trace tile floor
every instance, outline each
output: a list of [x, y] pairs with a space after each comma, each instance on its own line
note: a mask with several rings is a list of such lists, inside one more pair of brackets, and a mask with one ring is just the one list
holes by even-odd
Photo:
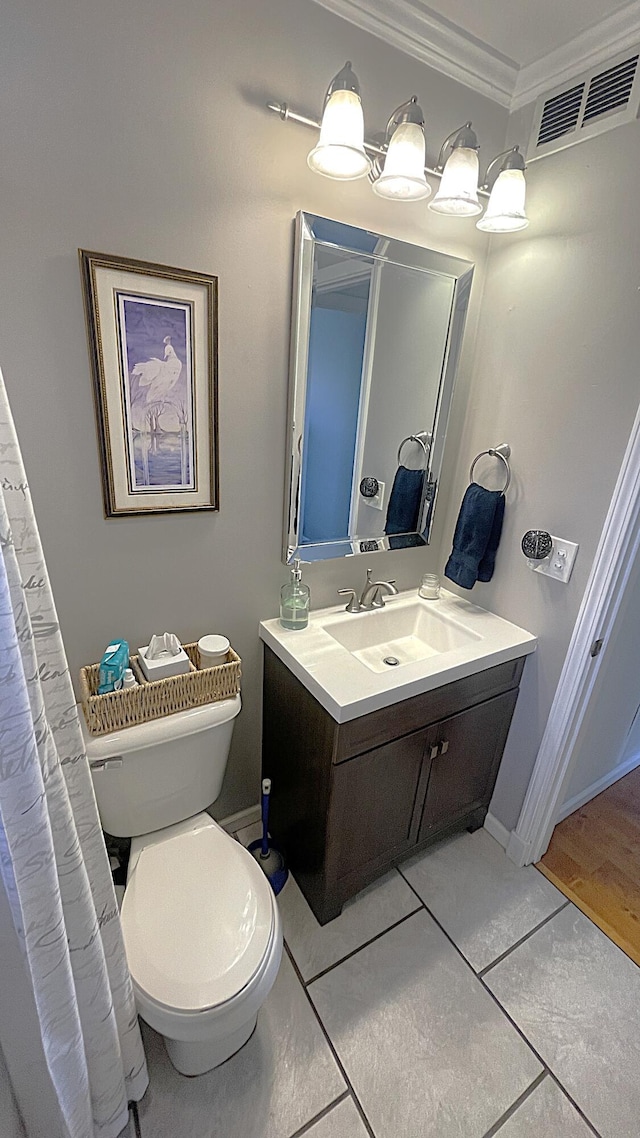
[[[170, 1065], [160, 1036], [143, 1027], [152, 1082], [139, 1110], [142, 1138], [401, 1138], [636, 1138], [640, 1132], [640, 969], [533, 868], [517, 870], [485, 830], [457, 837], [409, 860], [350, 902], [336, 921], [320, 928], [292, 878], [280, 896], [287, 951], [276, 984], [261, 1012], [255, 1034], [243, 1050], [217, 1070], [196, 1079], [182, 1078]], [[253, 827], [237, 835], [246, 843], [256, 835]]]

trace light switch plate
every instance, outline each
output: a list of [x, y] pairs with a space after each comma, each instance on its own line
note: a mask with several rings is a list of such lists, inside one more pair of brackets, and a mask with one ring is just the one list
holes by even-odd
[[552, 550], [549, 556], [541, 561], [529, 561], [530, 568], [535, 572], [547, 575], [565, 583], [569, 581], [579, 547], [576, 543], [551, 535], [553, 543]]

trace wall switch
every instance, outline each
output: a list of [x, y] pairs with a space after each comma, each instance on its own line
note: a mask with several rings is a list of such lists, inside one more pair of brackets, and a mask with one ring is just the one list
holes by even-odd
[[364, 498], [362, 499], [365, 504], [382, 511], [384, 504], [384, 499], [386, 483], [378, 480], [378, 485], [379, 487], [378, 492], [374, 497]]
[[547, 557], [540, 561], [528, 561], [533, 571], [547, 575], [565, 583], [569, 581], [579, 547], [576, 543], [551, 535], [553, 544], [551, 552]]

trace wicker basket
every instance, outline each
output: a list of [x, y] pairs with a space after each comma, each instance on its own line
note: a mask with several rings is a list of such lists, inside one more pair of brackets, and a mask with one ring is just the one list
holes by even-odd
[[131, 656], [130, 664], [139, 682], [136, 687], [98, 695], [99, 665], [95, 664], [80, 669], [81, 700], [88, 730], [93, 735], [102, 735], [209, 703], [231, 698], [240, 691], [241, 659], [231, 648], [226, 663], [210, 668], [198, 669], [198, 648], [196, 642], [183, 645], [192, 663], [192, 671], [187, 674], [151, 681], [147, 681], [140, 668], [138, 655]]

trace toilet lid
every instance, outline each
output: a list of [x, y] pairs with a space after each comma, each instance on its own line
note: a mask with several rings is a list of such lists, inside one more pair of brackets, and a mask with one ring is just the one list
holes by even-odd
[[213, 823], [152, 843], [142, 850], [125, 891], [121, 916], [126, 952], [132, 979], [151, 999], [173, 1010], [193, 1012], [210, 1009], [237, 995], [251, 981], [267, 953], [273, 930], [273, 897], [267, 880], [252, 856], [239, 843]]

